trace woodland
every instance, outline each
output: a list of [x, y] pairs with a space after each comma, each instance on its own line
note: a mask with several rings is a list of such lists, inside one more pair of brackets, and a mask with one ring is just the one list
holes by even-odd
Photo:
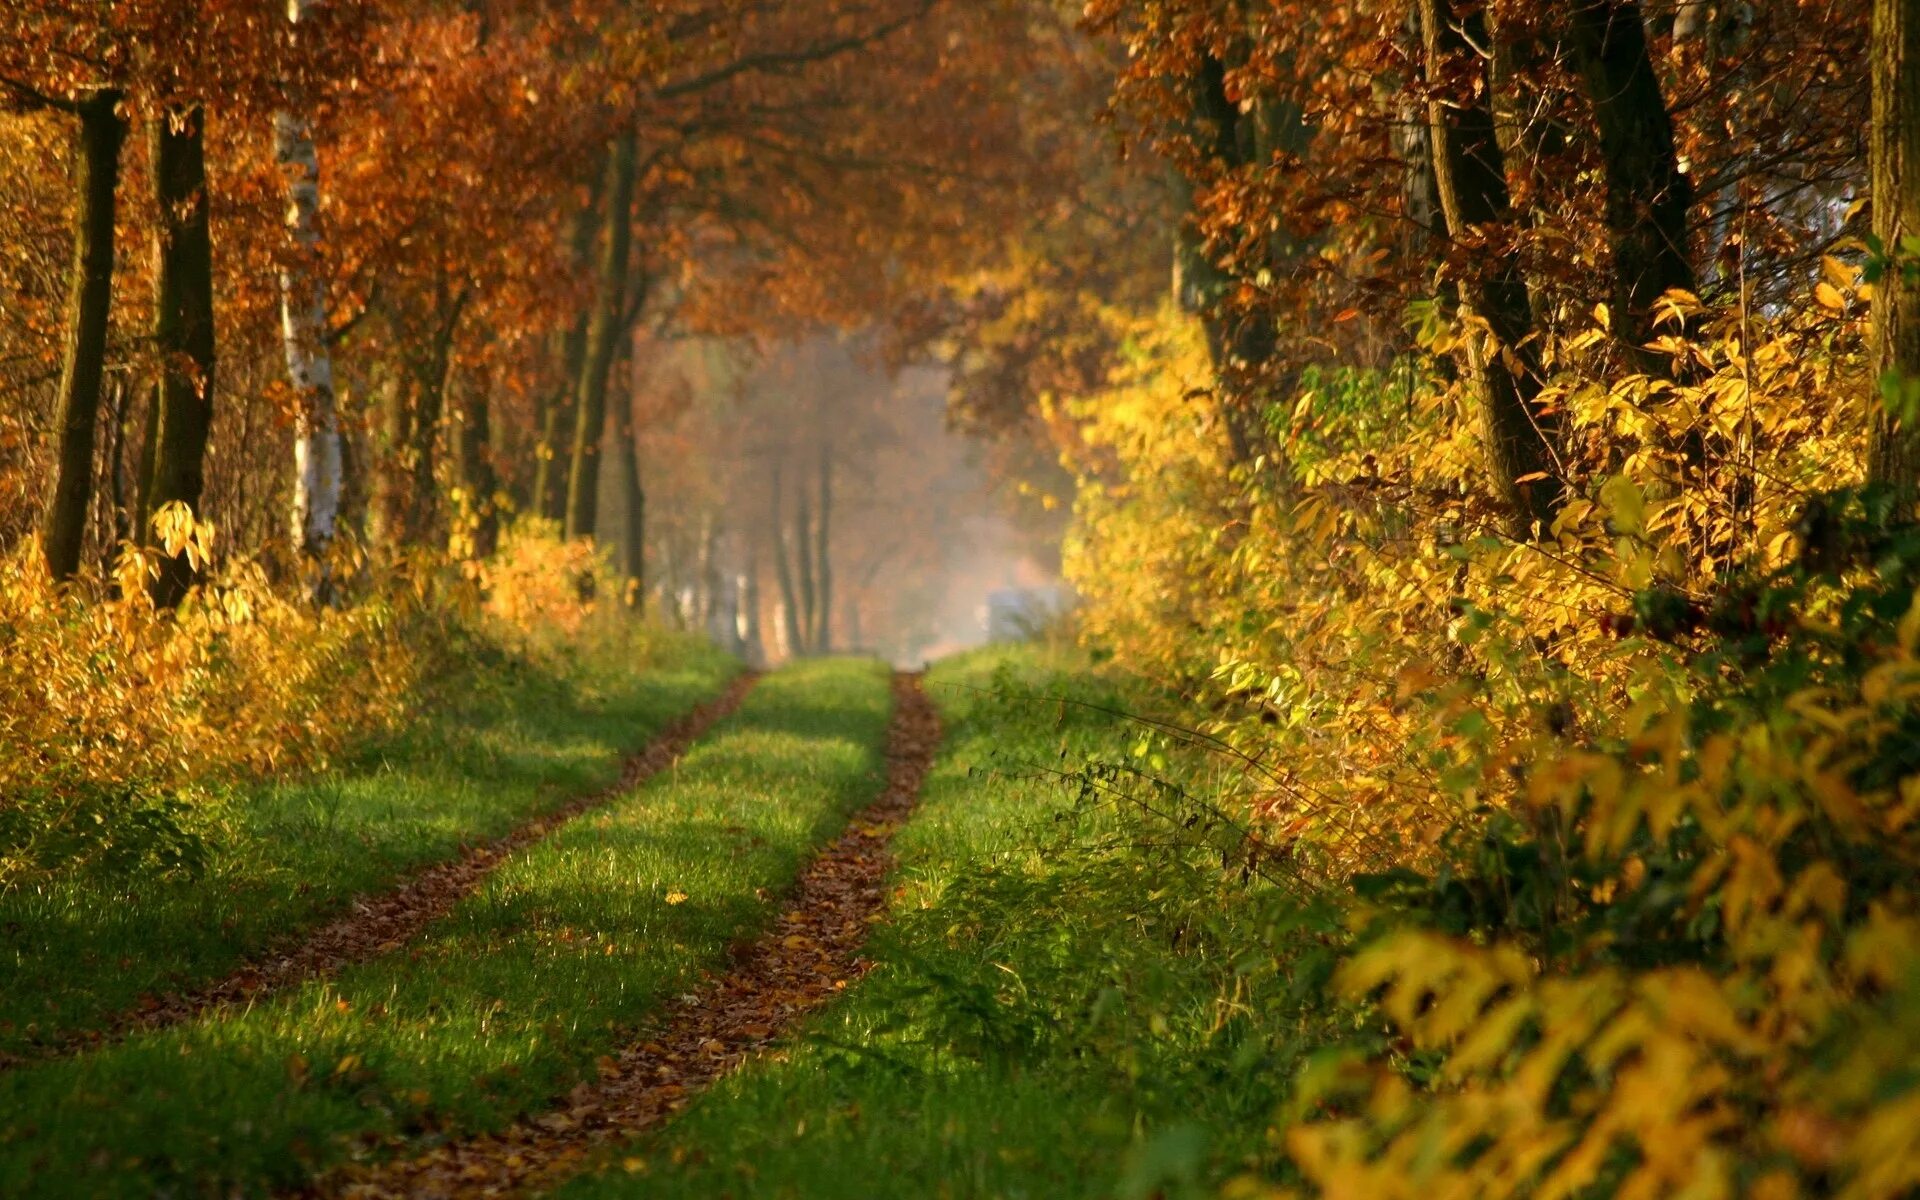
[[[1920, 0], [9, 0], [0, 10], [0, 1195], [30, 1197], [1082, 1197], [1092, 1200], [1912, 1197], [1920, 1179]], [[992, 637], [984, 614], [1016, 610], [1026, 637]]]

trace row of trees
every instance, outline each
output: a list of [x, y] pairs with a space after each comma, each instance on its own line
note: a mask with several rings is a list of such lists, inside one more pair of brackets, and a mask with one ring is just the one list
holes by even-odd
[[[214, 0], [78, 5], [48, 0], [12, 9], [0, 45], [9, 256], [1, 283], [21, 299], [0, 325], [6, 501], [0, 536], [15, 543], [36, 526], [48, 570], [64, 580], [110, 558], [124, 540], [154, 540], [153, 516], [175, 504], [220, 527], [224, 540], [325, 591], [340, 577], [334, 543], [489, 553], [507, 512], [542, 514], [569, 536], [608, 543], [639, 596], [646, 542], [637, 427], [628, 388], [637, 344], [865, 321], [940, 277], [990, 237], [975, 218], [1017, 206], [1038, 161], [1017, 136], [1019, 65], [1058, 51], [1056, 15], [1021, 4], [954, 4], [939, 0], [818, 0], [774, 6], [462, 3], [340, 5], [300, 0], [281, 13]], [[796, 577], [797, 646], [824, 645], [831, 598], [832, 467], [824, 451], [806, 481], [786, 480], [802, 529], [788, 570]], [[175, 604], [194, 580], [199, 559], [179, 556], [153, 582], [155, 600]]]
[[890, 370], [877, 335], [822, 334], [755, 347], [707, 339], [643, 347], [637, 384], [641, 458], [651, 467], [651, 587], [665, 620], [702, 630], [754, 661], [850, 650], [910, 661], [977, 628], [988, 590], [1041, 575], [1041, 565], [1022, 565], [1034, 542], [1011, 529], [970, 443], [944, 428], [947, 374], [939, 369]]
[[[1912, 398], [1895, 382], [1920, 372], [1907, 313], [1915, 284], [1910, 264], [1914, 79], [1910, 6], [1894, 0], [1802, 0], [1733, 4], [1701, 0], [1421, 0], [1303, 5], [1276, 0], [1095, 0], [1086, 25], [1125, 55], [1106, 60], [1110, 110], [1133, 156], [1126, 171], [1086, 159], [1085, 186], [1110, 203], [1023, 230], [1030, 258], [943, 314], [973, 336], [956, 397], [966, 417], [989, 430], [1025, 429], [1052, 443], [1043, 397], [1094, 391], [1116, 361], [1117, 343], [1088, 332], [1087, 305], [1150, 309], [1171, 266], [1178, 301], [1202, 322], [1217, 377], [1218, 410], [1238, 468], [1265, 463], [1270, 481], [1291, 479], [1288, 416], [1308, 383], [1345, 370], [1433, 372], [1456, 388], [1483, 461], [1473, 520], [1508, 536], [1539, 537], [1563, 506], [1640, 449], [1674, 456], [1734, 506], [1751, 504], [1752, 426], [1678, 433], [1672, 446], [1607, 445], [1569, 418], [1569, 373], [1656, 388], [1696, 385], [1728, 365], [1713, 347], [1730, 320], [1778, 314], [1824, 280], [1829, 314], [1873, 308], [1872, 358], [1861, 392], [1873, 477], [1913, 485]], [[1728, 547], [1702, 547], [1708, 576], [1727, 565]]]

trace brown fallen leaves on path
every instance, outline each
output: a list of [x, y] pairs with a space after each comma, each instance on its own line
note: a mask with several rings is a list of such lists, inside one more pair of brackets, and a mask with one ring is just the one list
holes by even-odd
[[890, 840], [911, 812], [940, 740], [939, 720], [916, 675], [895, 675], [895, 706], [889, 733], [887, 784], [879, 800], [854, 817], [843, 834], [805, 870], [775, 928], [736, 954], [733, 967], [668, 1008], [659, 1031], [600, 1061], [597, 1080], [582, 1083], [547, 1112], [529, 1116], [504, 1132], [450, 1142], [416, 1157], [349, 1166], [323, 1178], [301, 1196], [365, 1200], [411, 1197], [442, 1199], [520, 1195], [552, 1188], [588, 1164], [589, 1156], [662, 1122], [683, 1107], [692, 1096], [773, 1042], [799, 1018], [834, 997], [869, 966], [858, 955], [870, 925], [885, 913]]
[[617, 782], [526, 821], [496, 839], [469, 849], [461, 857], [428, 866], [384, 893], [356, 898], [350, 911], [258, 957], [216, 983], [154, 999], [98, 1028], [79, 1032], [36, 1057], [0, 1061], [0, 1070], [17, 1063], [58, 1057], [117, 1042], [133, 1034], [171, 1027], [221, 1007], [250, 1003], [307, 980], [331, 976], [342, 968], [399, 948], [473, 892], [515, 852], [542, 839], [575, 818], [623, 796], [682, 757], [714, 723], [736, 710], [757, 681], [758, 675], [743, 672], [719, 695], [680, 717], [625, 760]]

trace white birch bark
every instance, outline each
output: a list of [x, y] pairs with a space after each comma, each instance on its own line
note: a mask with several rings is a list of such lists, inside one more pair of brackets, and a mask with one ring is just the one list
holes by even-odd
[[[304, 556], [321, 564], [320, 591], [326, 591], [325, 559], [335, 537], [342, 489], [342, 449], [327, 333], [324, 287], [318, 268], [319, 163], [309, 120], [297, 98], [273, 117], [275, 155], [289, 188], [286, 225], [299, 255], [280, 275], [283, 335], [289, 377], [299, 404], [296, 430], [293, 535]], [[287, 0], [288, 21], [297, 29], [303, 18], [321, 0]]]

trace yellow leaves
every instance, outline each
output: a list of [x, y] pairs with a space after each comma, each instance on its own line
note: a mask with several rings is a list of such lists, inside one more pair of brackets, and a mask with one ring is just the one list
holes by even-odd
[[1823, 255], [1821, 259], [1821, 269], [1823, 280], [1829, 287], [1843, 291], [1855, 288], [1859, 282], [1859, 275], [1855, 268], [1832, 255]]
[[[0, 886], [85, 858], [90, 851], [74, 842], [76, 814], [93, 811], [109, 829], [109, 815], [75, 803], [88, 794], [177, 799], [191, 807], [182, 819], [197, 827], [214, 819], [205, 797], [224, 781], [300, 768], [319, 768], [351, 740], [397, 725], [415, 703], [417, 679], [433, 669], [455, 609], [450, 603], [423, 624], [408, 602], [387, 593], [352, 607], [321, 612], [276, 594], [259, 566], [243, 562], [210, 563], [214, 532], [182, 506], [169, 505], [154, 516], [159, 553], [181, 553], [216, 569], [177, 612], [156, 612], [146, 594], [155, 554], [135, 550], [122, 557], [115, 596], [54, 589], [30, 545], [0, 559], [0, 614], [9, 634], [0, 676], [0, 795], [34, 797], [24, 819], [34, 843], [0, 856]], [[526, 588], [542, 588], [579, 612], [578, 581], [564, 572], [571, 559], [548, 543], [528, 550], [496, 593], [502, 604], [518, 603]], [[538, 616], [521, 627], [490, 621], [491, 632], [530, 636]], [[57, 857], [34, 848], [68, 845]]]
[[1600, 498], [1616, 530], [1622, 534], [1635, 535], [1644, 533], [1646, 504], [1642, 491], [1626, 475], [1613, 475], [1603, 484], [1600, 491]]
[[[1408, 931], [1380, 940], [1351, 957], [1341, 968], [1335, 981], [1345, 995], [1360, 997], [1384, 987], [1380, 1007], [1395, 1022], [1427, 1044], [1445, 1044], [1460, 1035], [1486, 1001], [1502, 988], [1525, 985], [1532, 977], [1532, 968], [1514, 947], [1479, 948], [1424, 931]], [[1442, 1013], [1422, 1010], [1433, 996], [1465, 997]]]
[[210, 561], [215, 531], [210, 523], [196, 519], [189, 507], [182, 502], [171, 502], [161, 507], [152, 519], [154, 534], [163, 552], [169, 556], [185, 555], [196, 571], [203, 570]]
[[664, 902], [670, 906], [676, 906], [685, 903], [689, 898], [687, 893], [677, 890], [671, 890], [664, 896]]

